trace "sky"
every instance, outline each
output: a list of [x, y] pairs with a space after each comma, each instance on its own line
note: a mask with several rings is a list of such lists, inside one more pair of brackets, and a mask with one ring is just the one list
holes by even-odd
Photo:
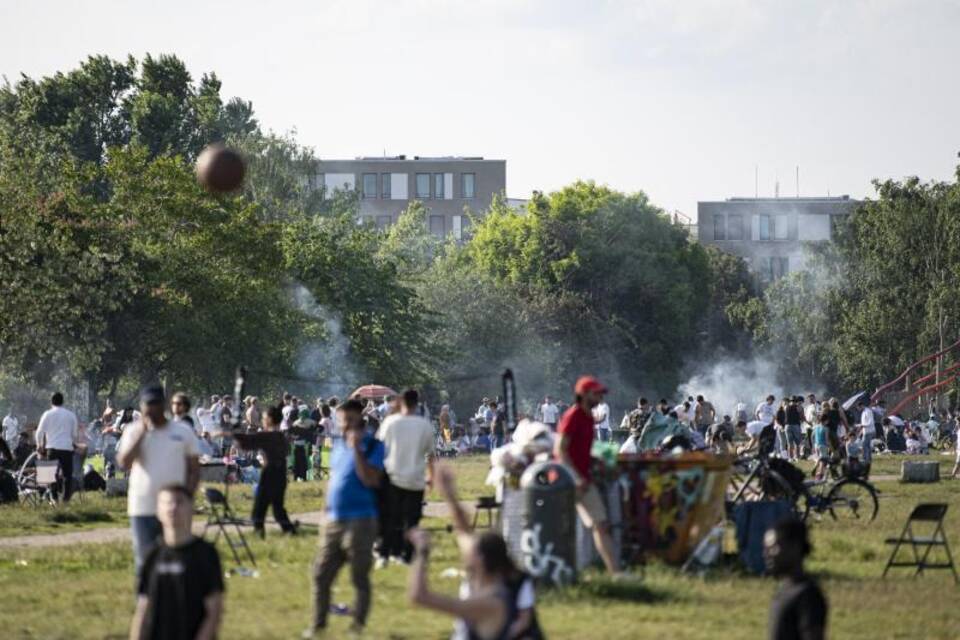
[[760, 196], [772, 196], [779, 178], [781, 196], [796, 196], [796, 166], [802, 195], [872, 196], [871, 180], [917, 175], [925, 179], [950, 179], [960, 159], [960, 82], [956, 81], [960, 56], [960, 0], [816, 1], [608, 0], [354, 0], [270, 1], [4, 0], [0, 5], [0, 72], [13, 82], [22, 73], [35, 77], [71, 69], [91, 53], [114, 56], [173, 53], [185, 60], [195, 77], [214, 70], [223, 82], [223, 94], [251, 100], [261, 124], [277, 132], [291, 131], [322, 158], [350, 158], [363, 155], [474, 155], [507, 160], [507, 195], [525, 199], [533, 190], [552, 191], [578, 179], [591, 179], [623, 191], [645, 191], [656, 205], [695, 217], [697, 201], [754, 195], [757, 170]]

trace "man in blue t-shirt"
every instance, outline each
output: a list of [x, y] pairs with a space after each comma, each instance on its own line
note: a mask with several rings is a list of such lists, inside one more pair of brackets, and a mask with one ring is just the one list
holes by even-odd
[[384, 444], [365, 433], [362, 415], [363, 407], [358, 400], [348, 400], [337, 407], [338, 423], [343, 430], [343, 438], [335, 440], [331, 455], [325, 519], [321, 534], [320, 546], [313, 570], [315, 606], [313, 627], [304, 635], [309, 637], [324, 630], [331, 599], [331, 587], [342, 565], [349, 560], [351, 577], [356, 593], [351, 630], [361, 632], [366, 621], [371, 601], [371, 587], [369, 575], [373, 564], [372, 548], [378, 531], [378, 515], [376, 489], [381, 482], [384, 466]]

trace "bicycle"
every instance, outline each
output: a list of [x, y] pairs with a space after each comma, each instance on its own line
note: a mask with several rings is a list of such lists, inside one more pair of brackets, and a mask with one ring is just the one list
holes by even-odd
[[796, 507], [798, 492], [791, 483], [781, 472], [771, 467], [771, 460], [768, 456], [758, 455], [754, 457], [740, 457], [734, 463], [727, 491], [728, 498], [727, 502], [728, 508], [741, 502], [775, 500], [787, 500]]
[[[844, 474], [837, 478], [806, 481], [796, 503], [798, 513], [805, 522], [812, 511], [819, 516], [826, 512], [836, 521], [849, 519], [871, 522], [876, 518], [878, 508], [877, 489], [868, 481], [849, 474]], [[820, 489], [815, 493], [810, 492], [815, 487]], [[831, 473], [837, 465], [831, 464]]]

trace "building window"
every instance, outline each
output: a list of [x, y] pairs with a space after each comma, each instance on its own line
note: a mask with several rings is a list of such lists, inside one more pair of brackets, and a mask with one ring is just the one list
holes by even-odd
[[444, 199], [444, 176], [442, 173], [438, 173], [434, 175], [434, 190], [433, 197], [436, 199]]
[[377, 174], [373, 173], [364, 173], [362, 179], [362, 197], [365, 199], [377, 199]]
[[786, 215], [775, 215], [774, 230], [774, 238], [777, 240], [788, 240], [788, 220]]
[[725, 216], [722, 214], [715, 214], [713, 217], [713, 226], [714, 240], [726, 240], [725, 225]]
[[462, 198], [467, 199], [473, 199], [475, 196], [475, 186], [476, 178], [474, 173], [461, 173], [462, 183]]
[[760, 257], [756, 262], [759, 279], [765, 284], [773, 282], [789, 274], [789, 257]]
[[452, 218], [452, 234], [455, 240], [459, 241], [463, 239], [463, 216], [458, 215], [454, 215]]
[[385, 173], [380, 175], [381, 187], [381, 199], [391, 199], [391, 182], [392, 184], [391, 174]]
[[759, 240], [765, 241], [767, 240], [771, 240], [773, 236], [773, 218], [769, 215], [759, 215], [759, 230]]
[[445, 220], [443, 215], [431, 215], [429, 218], [429, 227], [430, 233], [439, 238], [443, 238], [445, 235]]
[[419, 199], [430, 199], [430, 183], [431, 175], [427, 173], [416, 173], [416, 197]]
[[376, 217], [376, 225], [378, 229], [382, 230], [386, 230], [392, 223], [392, 219], [390, 215], [380, 215]]
[[741, 214], [729, 214], [727, 217], [727, 224], [726, 231], [728, 240], [743, 240], [743, 220]]

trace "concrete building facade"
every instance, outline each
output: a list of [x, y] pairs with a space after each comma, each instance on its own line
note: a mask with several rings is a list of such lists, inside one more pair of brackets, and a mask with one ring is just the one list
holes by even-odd
[[791, 272], [804, 270], [807, 259], [804, 242], [830, 241], [838, 224], [860, 203], [846, 195], [837, 197], [803, 198], [731, 198], [724, 201], [698, 201], [697, 239], [704, 245], [711, 245], [744, 258], [761, 283], [769, 283]]
[[328, 195], [337, 189], [358, 190], [361, 218], [382, 228], [396, 222], [398, 215], [415, 200], [422, 201], [428, 210], [427, 221], [431, 232], [438, 237], [452, 236], [459, 241], [468, 231], [468, 218], [463, 214], [466, 208], [476, 212], [487, 209], [496, 195], [504, 195], [506, 188], [506, 160], [487, 160], [480, 157], [394, 157], [363, 157], [352, 160], [322, 160], [314, 186], [326, 188]]

